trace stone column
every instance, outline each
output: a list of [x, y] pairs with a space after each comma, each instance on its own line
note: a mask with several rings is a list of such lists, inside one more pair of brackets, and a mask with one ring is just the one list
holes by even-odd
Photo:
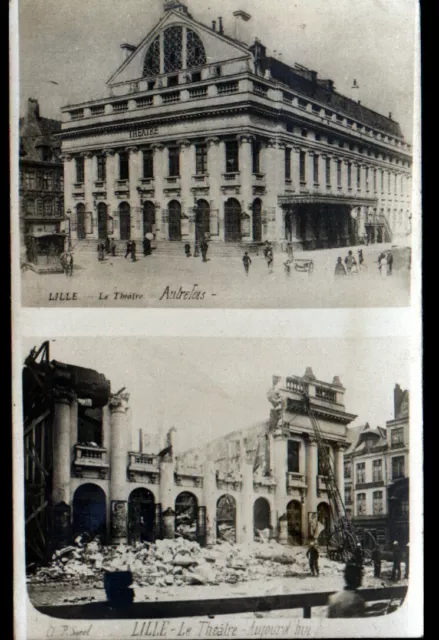
[[86, 216], [91, 212], [91, 234], [86, 234], [89, 239], [93, 238], [97, 239], [98, 235], [97, 216], [97, 210], [94, 199], [93, 194], [94, 183], [93, 182], [94, 175], [93, 168], [93, 153], [88, 151], [81, 154], [84, 159], [84, 196]]
[[[131, 213], [131, 223], [130, 236], [132, 240], [141, 241], [143, 237], [142, 231], [143, 227], [141, 219], [142, 211], [140, 204], [140, 198], [137, 189], [140, 183], [140, 179], [142, 174], [142, 157], [137, 146], [131, 146], [126, 148], [126, 150], [129, 154], [129, 184], [130, 190], [129, 201]], [[137, 251], [141, 252], [141, 247], [137, 247]]]
[[359, 206], [359, 214], [357, 219], [358, 227], [358, 233], [360, 241], [362, 240], [366, 233], [365, 225], [366, 221], [366, 208], [365, 206], [361, 206], [360, 208]]
[[76, 397], [72, 397], [70, 408], [70, 458], [73, 463], [75, 456], [75, 450], [74, 448], [78, 441], [78, 403]]
[[174, 510], [175, 504], [175, 496], [174, 479], [175, 465], [172, 456], [164, 456], [160, 462], [160, 489], [159, 493], [163, 511], [170, 509]]
[[151, 145], [153, 152], [155, 197], [155, 201], [159, 203], [159, 207], [156, 211], [156, 235], [158, 240], [168, 239], [168, 226], [164, 201], [164, 191], [165, 183], [164, 179], [167, 174], [167, 169], [165, 166], [165, 159], [164, 146], [160, 143]]
[[216, 517], [216, 474], [214, 461], [208, 460], [204, 463], [203, 494], [203, 501], [206, 508], [206, 544], [209, 546], [215, 545], [216, 541], [217, 524]]
[[180, 154], [180, 168], [181, 184], [182, 212], [187, 215], [192, 212], [193, 204], [193, 197], [191, 191], [191, 177], [194, 172], [195, 174], [195, 145], [192, 144], [190, 140], [185, 139], [180, 141], [179, 140]]
[[291, 152], [291, 173], [292, 185], [295, 191], [298, 192], [300, 191], [300, 147], [293, 146]]
[[344, 459], [343, 452], [344, 448], [342, 443], [338, 443], [335, 445], [334, 464], [334, 468], [336, 480], [338, 488], [343, 504], [345, 499], [344, 492]]
[[111, 542], [114, 544], [127, 542], [127, 502], [126, 497], [127, 467], [128, 435], [130, 431], [127, 418], [129, 396], [128, 392], [114, 396], [110, 400], [111, 424], [110, 480], [111, 520]]
[[314, 183], [314, 173], [313, 169], [314, 163], [314, 151], [308, 149], [306, 157], [306, 185], [308, 189], [312, 190]]
[[107, 449], [107, 453], [111, 447], [111, 417], [110, 408], [108, 404], [102, 408], [102, 446]]
[[116, 157], [114, 149], [107, 149], [104, 151], [106, 166], [106, 183], [107, 201], [108, 207], [107, 212], [112, 218], [113, 233], [111, 235], [116, 239], [120, 238], [119, 218], [117, 214], [117, 202], [114, 196], [116, 175]]
[[[225, 162], [226, 152], [225, 141], [220, 139], [218, 151], [219, 180], [220, 190], [221, 192], [222, 174], [226, 171]], [[219, 208], [219, 237], [220, 241], [225, 242], [225, 230], [224, 207], [224, 198], [220, 196], [218, 210]]]
[[273, 138], [267, 141], [267, 145], [265, 149], [263, 163], [266, 180], [266, 195], [263, 199], [263, 210], [265, 210], [265, 214], [268, 218], [263, 226], [263, 233], [265, 225], [265, 235], [263, 239], [272, 241], [276, 240], [276, 224], [277, 200], [278, 194], [283, 188], [278, 171], [278, 157], [277, 140]]
[[[63, 163], [64, 202], [64, 208], [65, 212], [70, 211], [69, 217], [70, 217], [70, 228], [70, 238], [76, 241], [77, 237], [76, 224], [73, 229], [73, 221], [75, 217], [75, 203], [72, 196], [73, 186], [75, 182], [75, 177], [74, 173], [75, 169], [74, 164], [72, 161], [72, 156], [69, 154], [62, 154], [60, 157]], [[68, 236], [68, 226], [66, 232]]]
[[[342, 181], [341, 179], [342, 186], [342, 190], [341, 190], [343, 195], [348, 195], [349, 193], [348, 182], [348, 166], [350, 162], [349, 160], [345, 159], [342, 162], [341, 170], [342, 174]], [[351, 170], [351, 179], [352, 177], [352, 168]]]
[[52, 492], [53, 514], [53, 543], [56, 548], [61, 548], [71, 542], [71, 490], [70, 486], [71, 468], [71, 402], [76, 398], [70, 390], [54, 388], [53, 393], [54, 405], [53, 428], [52, 434], [53, 460]]
[[242, 487], [240, 499], [240, 525], [237, 531], [237, 543], [242, 544], [246, 544], [253, 541], [253, 505], [254, 501], [253, 490], [253, 463], [244, 459], [241, 464], [242, 483]]
[[320, 154], [318, 159], [319, 165], [319, 191], [323, 193], [327, 193], [326, 182], [326, 158], [327, 158], [326, 154]]
[[315, 513], [317, 510], [317, 485], [318, 463], [318, 452], [317, 441], [313, 438], [308, 439], [307, 454], [307, 464], [306, 481], [307, 485], [306, 506], [306, 512], [304, 515], [304, 529], [305, 537], [309, 539], [308, 521], [309, 513]]
[[238, 136], [239, 146], [239, 163], [241, 191], [241, 197], [243, 204], [243, 213], [245, 217], [242, 221], [242, 240], [245, 242], [251, 242], [252, 238], [252, 206], [253, 199], [252, 188], [252, 143], [255, 138], [251, 135], [245, 134]]
[[273, 471], [276, 482], [276, 509], [280, 518], [284, 514], [287, 496], [287, 450], [285, 440], [281, 430], [277, 429], [273, 435]]
[[[217, 137], [211, 137], [206, 139], [208, 159], [208, 182], [209, 186], [210, 214], [210, 224], [211, 238], [219, 240], [224, 240], [224, 211], [221, 211], [221, 193], [220, 189], [221, 183], [221, 166], [219, 154], [220, 152], [220, 139]], [[220, 220], [222, 217], [222, 236], [220, 233]]]

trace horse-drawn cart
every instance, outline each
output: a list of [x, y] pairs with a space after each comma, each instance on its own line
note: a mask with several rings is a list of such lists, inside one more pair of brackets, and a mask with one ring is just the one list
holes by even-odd
[[313, 272], [314, 268], [314, 264], [312, 259], [306, 258], [295, 258], [293, 262], [294, 262], [294, 269], [299, 272], [307, 272], [310, 276]]

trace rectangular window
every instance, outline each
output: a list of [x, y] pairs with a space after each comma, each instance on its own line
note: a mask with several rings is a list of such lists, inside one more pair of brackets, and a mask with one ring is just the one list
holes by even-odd
[[226, 159], [226, 173], [235, 172], [239, 172], [239, 158], [238, 141], [226, 141], [225, 145]]
[[391, 430], [391, 447], [393, 448], [397, 446], [400, 446], [404, 445], [404, 428], [397, 428]]
[[119, 154], [119, 179], [122, 180], [129, 180], [129, 156], [128, 152], [122, 152], [120, 153]]
[[357, 189], [361, 189], [361, 167], [359, 164], [357, 167]]
[[314, 184], [318, 184], [319, 182], [319, 156], [315, 154], [313, 156], [313, 176]]
[[305, 184], [306, 180], [306, 155], [305, 151], [300, 151], [300, 159], [299, 163], [300, 177], [300, 182]]
[[337, 162], [337, 187], [341, 188], [342, 184], [342, 160], [338, 159]]
[[357, 495], [357, 515], [365, 515], [366, 513], [366, 494], [364, 493], [360, 493], [358, 494]]
[[196, 166], [195, 170], [197, 175], [203, 175], [207, 174], [207, 145], [203, 144], [200, 144], [195, 146], [196, 158]]
[[252, 172], [255, 173], [260, 173], [260, 142], [255, 140], [252, 144]]
[[375, 193], [377, 189], [377, 171], [375, 168], [373, 171], [373, 189]]
[[97, 180], [100, 181], [105, 182], [106, 180], [106, 160], [105, 156], [101, 154], [96, 157], [97, 167]]
[[167, 86], [170, 87], [177, 86], [179, 83], [179, 77], [178, 75], [174, 75], [172, 76], [168, 76], [167, 82]]
[[142, 177], [145, 179], [152, 179], [154, 176], [153, 149], [145, 149], [143, 152], [143, 172]]
[[84, 183], [84, 158], [82, 157], [78, 157], [75, 159], [76, 167], [76, 182], [81, 184]]
[[389, 171], [388, 173], [388, 193], [390, 196], [391, 188], [391, 175]]
[[299, 459], [300, 443], [292, 440], [288, 440], [287, 443], [288, 443], [287, 456], [288, 472], [299, 473]]
[[326, 158], [325, 163], [325, 171], [326, 185], [329, 186], [330, 186], [331, 182], [331, 160], [330, 158]]
[[169, 177], [178, 177], [180, 174], [180, 155], [178, 147], [169, 147]]
[[370, 168], [366, 167], [365, 172], [365, 185], [367, 191], [369, 188], [369, 169]]
[[291, 148], [286, 148], [285, 151], [285, 179], [287, 180], [291, 180]]
[[383, 480], [382, 469], [382, 459], [377, 459], [379, 460], [373, 460], [372, 467], [372, 471], [373, 475], [372, 478], [373, 482], [380, 482]]
[[352, 163], [349, 162], [347, 165], [347, 176], [348, 188], [351, 188], [352, 186]]
[[383, 502], [383, 492], [381, 491], [377, 491], [373, 492], [373, 515], [381, 515], [384, 513]]
[[27, 174], [27, 185], [28, 189], [30, 189], [34, 190], [36, 187], [36, 175], [34, 170], [30, 170]]
[[380, 185], [381, 193], [384, 193], [384, 172], [381, 168], [380, 173]]
[[392, 457], [392, 480], [405, 477], [405, 461], [404, 456]]
[[344, 462], [344, 477], [350, 479], [351, 477], [351, 468], [352, 470], [351, 463], [349, 462]]
[[361, 462], [363, 463], [357, 463], [356, 468], [356, 482], [360, 484], [366, 482], [365, 477], [365, 462]]
[[44, 190], [49, 191], [52, 189], [52, 174], [49, 172], [45, 171], [43, 175], [43, 186]]
[[352, 487], [350, 486], [345, 486], [345, 504], [352, 504]]
[[326, 476], [328, 474], [328, 470], [327, 465], [330, 464], [330, 448], [328, 445], [324, 445], [318, 448], [318, 475]]

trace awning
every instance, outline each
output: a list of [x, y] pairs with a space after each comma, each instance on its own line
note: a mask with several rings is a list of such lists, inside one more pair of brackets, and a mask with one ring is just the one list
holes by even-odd
[[42, 231], [37, 231], [27, 234], [28, 237], [41, 238], [39, 237], [59, 236], [66, 237], [65, 233], [54, 232]]
[[298, 204], [318, 204], [341, 205], [356, 207], [359, 206], [374, 207], [378, 206], [378, 200], [375, 198], [370, 198], [352, 195], [347, 196], [330, 194], [308, 194], [302, 193], [300, 194], [286, 194], [278, 196], [278, 204], [282, 206]]

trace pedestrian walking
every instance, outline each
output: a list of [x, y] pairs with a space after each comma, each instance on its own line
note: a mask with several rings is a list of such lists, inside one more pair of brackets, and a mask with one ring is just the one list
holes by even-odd
[[372, 554], [371, 554], [374, 567], [374, 577], [380, 578], [381, 566], [381, 553], [379, 548], [378, 546], [373, 549]]
[[268, 240], [266, 240], [264, 245], [263, 252], [264, 259], [267, 260], [267, 254], [269, 250], [270, 246], [270, 244]]
[[136, 261], [136, 244], [134, 240], [131, 243], [131, 261], [134, 262]]
[[362, 569], [363, 565], [364, 556], [362, 547], [360, 542], [358, 542], [355, 549], [354, 554], [354, 560], [356, 564], [360, 570]]
[[202, 256], [202, 260], [203, 262], [207, 262], [207, 255], [208, 247], [208, 243], [205, 238], [204, 238], [200, 244], [200, 247]]
[[105, 256], [105, 246], [103, 242], [99, 242], [97, 246], [98, 256], [98, 261], [103, 261]]
[[288, 258], [284, 263], [285, 273], [288, 278], [289, 276], [290, 278], [293, 261], [293, 259], [292, 258]]
[[108, 236], [107, 236], [105, 240], [105, 251], [107, 254], [110, 253], [110, 240]]
[[124, 258], [126, 259], [129, 254], [131, 254], [132, 249], [131, 245], [132, 245], [131, 241], [127, 241], [126, 248], [126, 250]]
[[387, 275], [392, 275], [393, 265], [393, 255], [391, 251], [389, 250], [387, 253]]
[[319, 569], [318, 565], [319, 553], [318, 549], [316, 547], [314, 542], [311, 542], [309, 547], [306, 553], [307, 558], [308, 556], [310, 570], [312, 576], [319, 576]]
[[359, 270], [361, 271], [366, 267], [364, 258], [363, 251], [364, 250], [360, 249], [358, 251], [358, 262]]
[[195, 242], [194, 249], [194, 257], [198, 257], [199, 255], [199, 246], [198, 242]]
[[73, 254], [69, 251], [66, 256], [66, 275], [71, 277], [73, 274], [74, 261]]
[[342, 261], [342, 257], [337, 257], [337, 262], [335, 268], [334, 275], [338, 277], [339, 276], [347, 276], [345, 267]]
[[361, 585], [362, 579], [362, 572], [358, 568], [356, 564], [348, 562], [345, 567], [344, 574], [345, 586], [344, 590], [328, 597], [328, 605], [327, 618], [351, 618], [364, 617], [365, 613], [365, 603], [363, 599], [356, 591]]
[[191, 248], [189, 243], [185, 243], [184, 247], [184, 251], [187, 258], [190, 257], [191, 257]]
[[391, 577], [392, 581], [397, 581], [401, 579], [401, 550], [397, 541], [393, 541], [393, 546], [392, 561], [393, 559], [392, 573]]
[[378, 258], [378, 267], [381, 277], [387, 277], [388, 273], [387, 266], [387, 257], [385, 253], [381, 253]]
[[352, 269], [355, 264], [356, 266], [356, 261], [351, 250], [349, 250], [344, 262], [345, 262], [346, 267], [347, 275], [351, 275]]
[[409, 543], [406, 544], [405, 557], [405, 570], [404, 579], [408, 579], [409, 575]]
[[116, 244], [114, 238], [111, 238], [110, 243], [110, 248], [111, 254], [114, 258], [116, 255]]
[[143, 240], [143, 255], [146, 256], [150, 255], [151, 253], [151, 241], [145, 236]]
[[247, 252], [246, 251], [242, 259], [244, 267], [245, 272], [248, 277], [249, 272], [249, 268], [252, 262], [250, 257]]
[[273, 254], [273, 250], [271, 246], [272, 245], [270, 245], [267, 250], [266, 258], [268, 267], [269, 273], [272, 273], [273, 271], [273, 260], [274, 262]]
[[287, 252], [289, 260], [293, 261], [293, 246], [292, 242], [288, 242], [287, 245]]

